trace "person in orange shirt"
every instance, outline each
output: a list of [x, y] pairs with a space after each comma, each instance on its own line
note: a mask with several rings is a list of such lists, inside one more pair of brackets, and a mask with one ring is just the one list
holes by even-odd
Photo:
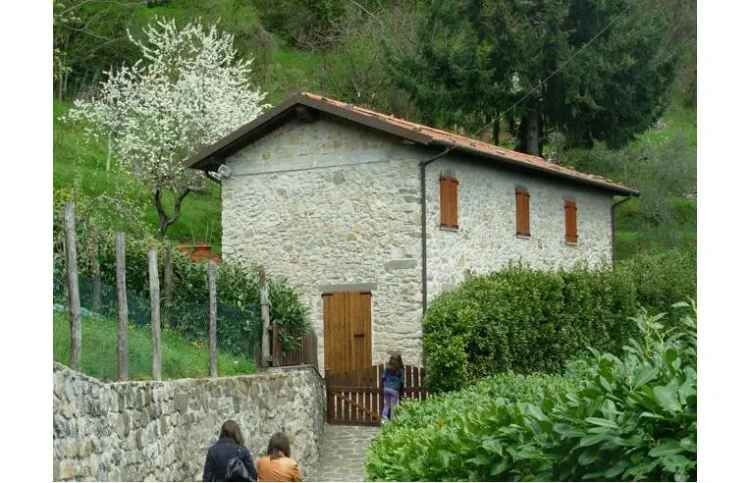
[[302, 475], [297, 463], [291, 456], [290, 446], [288, 438], [284, 433], [275, 433], [270, 439], [268, 447], [267, 455], [259, 459], [256, 465], [258, 481], [291, 482], [295, 482], [302, 481]]

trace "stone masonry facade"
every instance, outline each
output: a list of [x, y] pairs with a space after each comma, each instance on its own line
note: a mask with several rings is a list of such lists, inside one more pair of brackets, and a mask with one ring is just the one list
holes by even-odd
[[[400, 350], [407, 365], [421, 362], [420, 190], [417, 164], [420, 152], [410, 146], [395, 142], [388, 137], [333, 121], [320, 120], [314, 123], [290, 122], [227, 159], [226, 163], [232, 170], [232, 177], [222, 183], [222, 259], [263, 265], [271, 275], [286, 277], [300, 292], [305, 303], [310, 307], [313, 326], [319, 341], [319, 367], [324, 368], [323, 306], [322, 294], [328, 292], [371, 290], [372, 296], [372, 361], [377, 364], [386, 358], [389, 351]], [[281, 173], [256, 174], [284, 170], [301, 170]]]
[[255, 375], [209, 379], [187, 379], [168, 381], [139, 381], [119, 383], [105, 383], [54, 363], [53, 419], [53, 476], [55, 481], [77, 480], [92, 481], [200, 481], [208, 447], [216, 441], [221, 424], [228, 419], [237, 420], [254, 459], [263, 453], [273, 432], [284, 431], [290, 436], [293, 454], [303, 471], [315, 468], [319, 457], [318, 450], [324, 428], [324, 409], [325, 392], [322, 380], [316, 371], [309, 367], [294, 369], [277, 370]]
[[[500, 169], [490, 163], [467, 162], [459, 156], [450, 155], [428, 165], [426, 174], [427, 198], [427, 235], [428, 300], [462, 282], [469, 273], [480, 274], [496, 271], [509, 263], [521, 262], [535, 269], [567, 269], [581, 262], [595, 267], [611, 263], [611, 195], [581, 186]], [[440, 228], [439, 179], [441, 175], [454, 176], [458, 181], [458, 230]], [[517, 237], [516, 232], [516, 203], [515, 194], [517, 186], [526, 189], [530, 196], [530, 237]], [[578, 242], [573, 246], [565, 242], [564, 200], [575, 200], [577, 207]]]
[[[421, 206], [419, 163], [435, 153], [377, 131], [324, 116], [313, 122], [292, 120], [225, 159], [233, 175], [222, 183], [223, 258], [253, 266], [261, 263], [271, 275], [285, 277], [297, 288], [310, 309], [313, 326], [319, 341], [319, 366], [325, 368], [322, 293], [369, 290], [372, 294], [372, 363], [384, 361], [390, 351], [401, 351], [407, 364], [422, 365]], [[523, 261], [536, 268], [569, 267], [578, 262], [609, 263], [611, 255], [610, 194], [578, 185], [521, 173], [451, 154], [426, 167], [428, 300], [461, 282], [469, 272], [482, 273], [498, 270], [509, 262]], [[459, 229], [453, 232], [439, 227], [439, 175], [453, 175], [459, 180]], [[530, 193], [531, 238], [525, 239], [515, 237], [515, 187], [524, 186]], [[572, 247], [564, 242], [564, 199], [574, 199], [578, 207], [578, 244]]]

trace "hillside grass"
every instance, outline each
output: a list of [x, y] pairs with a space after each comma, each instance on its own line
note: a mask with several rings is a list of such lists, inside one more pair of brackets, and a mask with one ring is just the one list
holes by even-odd
[[633, 198], [617, 207], [615, 217], [615, 254], [616, 260], [626, 260], [639, 254], [661, 252], [674, 248], [679, 248], [695, 250], [697, 246], [697, 201], [693, 199], [681, 198], [672, 198], [670, 202], [675, 218], [672, 223], [665, 225], [656, 224], [646, 219], [640, 211], [640, 202], [639, 198]]
[[[117, 321], [97, 316], [82, 317], [81, 371], [90, 376], [107, 381], [116, 380], [117, 374], [116, 357], [117, 334]], [[162, 357], [162, 379], [196, 378], [208, 376], [208, 352], [207, 343], [187, 340], [166, 326], [161, 333]], [[138, 326], [131, 324], [128, 329], [128, 348], [129, 380], [150, 380], [152, 369], [152, 338], [150, 326]], [[54, 361], [65, 364], [69, 362], [70, 339], [69, 322], [67, 312], [53, 311], [53, 343]], [[245, 358], [219, 351], [217, 359], [219, 376], [230, 376], [255, 373], [254, 363]]]
[[[668, 223], [657, 223], [643, 215], [640, 208], [641, 198], [634, 198], [618, 206], [615, 217], [615, 252], [617, 260], [628, 259], [640, 253], [652, 253], [677, 248], [695, 250], [697, 246], [697, 199], [682, 197], [673, 197], [667, 200], [672, 218]], [[664, 143], [679, 136], [685, 136], [692, 149], [697, 149], [697, 113], [694, 107], [686, 106], [680, 95], [675, 95], [670, 106], [656, 126], [639, 135], [630, 147], [635, 153], [645, 146]]]
[[[107, 148], [106, 141], [91, 141], [87, 139], [81, 125], [63, 122], [60, 118], [73, 104], [56, 100], [53, 103], [54, 118], [53, 123], [54, 149], [53, 154], [53, 189], [70, 188], [77, 185], [83, 195], [92, 197], [103, 194], [126, 196], [143, 209], [143, 215], [152, 234], [156, 234], [158, 230], [158, 216], [151, 202], [151, 195], [147, 188], [138, 179], [117, 169], [116, 160], [112, 159], [110, 171], [106, 169]], [[178, 222], [170, 227], [167, 235], [169, 239], [184, 243], [208, 242], [216, 253], [221, 253], [221, 193], [219, 185], [215, 183], [209, 183], [207, 194], [191, 193], [184, 202], [181, 216]], [[168, 208], [171, 204], [171, 196], [165, 196]]]

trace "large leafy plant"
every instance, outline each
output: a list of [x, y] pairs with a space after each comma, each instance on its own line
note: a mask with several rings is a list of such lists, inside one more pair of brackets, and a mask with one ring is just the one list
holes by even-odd
[[479, 480], [489, 481], [650, 480], [666, 481], [695, 480], [697, 455], [696, 340], [695, 306], [691, 313], [684, 316], [671, 330], [663, 325], [664, 315], [650, 316], [643, 312], [632, 320], [639, 334], [628, 341], [621, 357], [592, 349], [590, 356], [570, 364], [565, 376], [527, 376], [508, 374], [497, 376], [463, 390], [435, 397], [425, 402], [406, 403], [400, 407], [394, 420], [387, 425], [370, 447], [367, 465], [368, 476], [374, 480], [433, 481]]

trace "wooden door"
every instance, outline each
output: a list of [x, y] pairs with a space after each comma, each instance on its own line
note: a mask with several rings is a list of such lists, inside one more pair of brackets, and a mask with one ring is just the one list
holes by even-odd
[[325, 370], [342, 371], [371, 367], [372, 363], [371, 300], [371, 294], [367, 292], [344, 292], [323, 295], [324, 307], [324, 334]]

